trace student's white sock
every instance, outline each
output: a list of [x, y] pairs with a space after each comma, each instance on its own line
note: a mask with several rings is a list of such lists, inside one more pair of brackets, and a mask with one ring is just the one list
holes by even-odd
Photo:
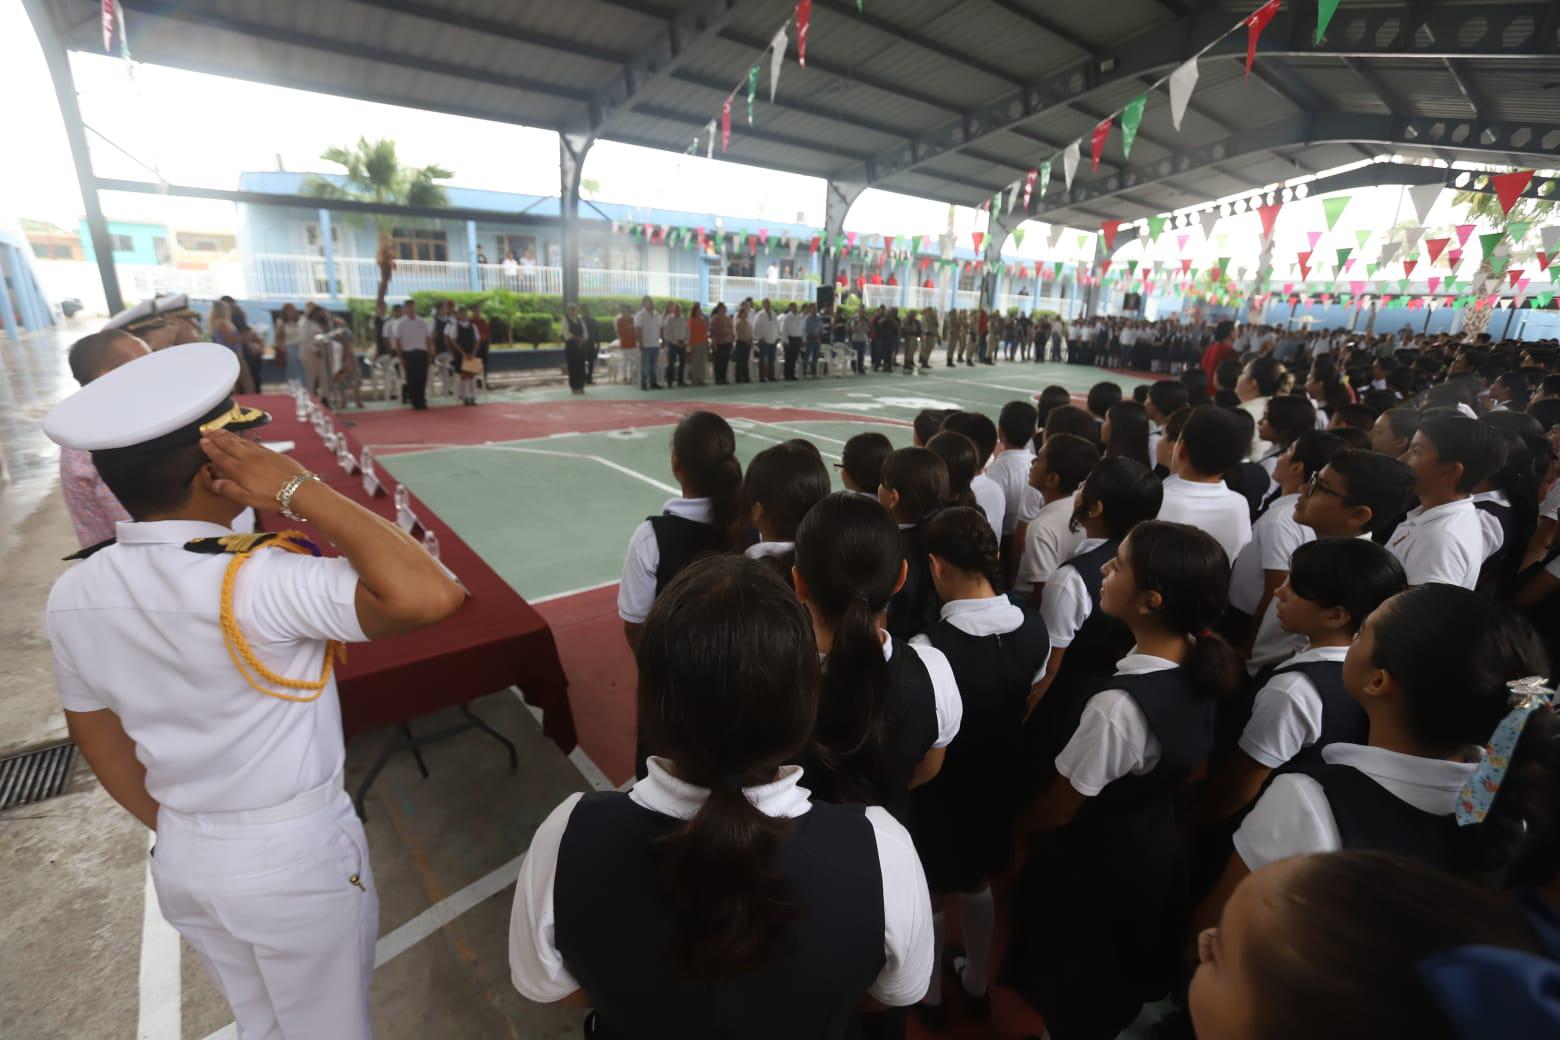
[[921, 1003], [938, 1007], [942, 1002], [941, 982], [942, 972], [941, 967], [946, 934], [946, 920], [944, 912], [939, 911], [933, 914], [933, 929], [934, 957], [932, 974], [929, 988]]
[[961, 978], [965, 992], [978, 997], [987, 993], [990, 960], [994, 938], [995, 913], [992, 893], [988, 885], [976, 894], [962, 894], [958, 896], [960, 917], [966, 952]]

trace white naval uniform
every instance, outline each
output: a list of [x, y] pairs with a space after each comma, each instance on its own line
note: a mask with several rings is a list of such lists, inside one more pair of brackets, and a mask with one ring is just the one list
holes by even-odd
[[[290, 702], [251, 689], [230, 659], [219, 624], [220, 592], [231, 555], [187, 552], [186, 541], [232, 533], [223, 526], [187, 520], [117, 524], [117, 543], [76, 564], [54, 584], [46, 617], [61, 703], [70, 712], [114, 711], [135, 744], [149, 793], [160, 805], [151, 871], [162, 914], [198, 952], [232, 1008], [242, 1040], [301, 1037], [337, 1040], [372, 1037], [368, 992], [378, 927], [378, 903], [364, 833], [341, 783], [344, 746], [335, 678], [313, 702]], [[320, 675], [328, 640], [365, 641], [354, 607], [358, 576], [348, 561], [260, 548], [241, 571], [234, 586], [233, 614], [258, 659], [277, 675], [314, 680]]]

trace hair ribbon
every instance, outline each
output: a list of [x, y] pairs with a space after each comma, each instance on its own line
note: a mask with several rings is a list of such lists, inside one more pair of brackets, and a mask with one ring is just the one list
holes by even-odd
[[1498, 725], [1486, 747], [1484, 757], [1460, 794], [1455, 810], [1455, 817], [1460, 827], [1483, 822], [1488, 815], [1528, 718], [1536, 711], [1552, 704], [1555, 693], [1544, 676], [1530, 676], [1508, 682], [1510, 710]]

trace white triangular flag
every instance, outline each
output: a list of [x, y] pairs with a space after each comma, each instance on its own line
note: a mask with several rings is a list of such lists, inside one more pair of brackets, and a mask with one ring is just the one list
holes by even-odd
[[1049, 226], [1046, 237], [1046, 253], [1049, 254], [1055, 250], [1061, 234], [1063, 230], [1063, 226], [1059, 224], [1053, 224]]
[[707, 137], [706, 159], [712, 159], [716, 132], [716, 122], [713, 118], [706, 126], [705, 130]]
[[1012, 214], [1016, 209], [1017, 198], [1020, 187], [1020, 181], [1015, 181], [1010, 187], [1005, 209], [1007, 213]]
[[1540, 228], [1540, 234], [1545, 253], [1552, 256], [1560, 249], [1560, 225]]
[[1066, 190], [1070, 191], [1071, 187], [1080, 159], [1080, 152], [1079, 141], [1075, 140], [1068, 145], [1063, 154], [1064, 177]]
[[1421, 224], [1428, 222], [1429, 214], [1445, 185], [1438, 183], [1430, 183], [1409, 188], [1407, 193], [1418, 219]]
[[1217, 208], [1213, 208], [1199, 212], [1198, 217], [1204, 236], [1205, 242], [1211, 241], [1213, 228], [1222, 216]]
[[1178, 132], [1181, 127], [1181, 123], [1199, 74], [1196, 56], [1193, 56], [1176, 69], [1169, 78], [1169, 90], [1173, 125]]
[[1402, 248], [1402, 243], [1396, 242], [1389, 242], [1382, 245], [1378, 261], [1383, 265], [1391, 262], [1398, 255]]
[[771, 42], [770, 67], [770, 102], [774, 103], [781, 69], [783, 64], [788, 41], [786, 25], [782, 25], [777, 31]]
[[1404, 240], [1405, 248], [1411, 252], [1417, 248], [1421, 239], [1425, 232], [1424, 227], [1411, 227], [1404, 230]]

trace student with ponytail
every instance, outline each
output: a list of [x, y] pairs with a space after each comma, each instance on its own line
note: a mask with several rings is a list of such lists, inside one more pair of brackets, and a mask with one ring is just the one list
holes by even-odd
[[906, 575], [894, 594], [888, 610], [887, 630], [897, 638], [906, 639], [923, 631], [937, 620], [938, 603], [922, 541], [921, 526], [949, 500], [949, 477], [947, 465], [939, 455], [923, 447], [898, 449], [884, 461], [878, 489], [878, 500], [899, 528], [902, 558], [906, 566]]
[[1057, 775], [1026, 812], [1018, 833], [1034, 841], [1015, 887], [1013, 940], [1003, 964], [1003, 976], [1042, 1016], [1055, 1039], [1113, 1037], [1136, 1018], [1144, 1003], [1170, 990], [1189, 913], [1185, 857], [1172, 802], [1181, 785], [1202, 765], [1214, 743], [1216, 701], [1235, 692], [1244, 674], [1235, 650], [1209, 630], [1226, 606], [1228, 556], [1210, 534], [1187, 525], [1148, 520], [1131, 529], [1106, 569], [1099, 609], [1129, 626], [1136, 645], [1088, 698], [1055, 765]]
[[970, 484], [977, 471], [978, 451], [974, 443], [965, 435], [950, 431], [944, 431], [935, 435], [926, 445], [927, 449], [944, 461], [948, 475], [948, 493], [941, 506], [979, 508]]
[[538, 828], [518, 876], [510, 925], [509, 959], [513, 984], [531, 1000], [593, 1006], [586, 1035], [609, 1037], [847, 1037], [862, 1006], [906, 1006], [922, 996], [933, 968], [929, 895], [911, 840], [901, 825], [882, 809], [815, 803], [809, 797], [810, 779], [792, 762], [809, 740], [819, 703], [819, 665], [808, 617], [770, 567], [734, 555], [694, 562], [655, 600], [638, 647], [638, 698], [643, 734], [652, 752], [648, 775], [628, 791], [570, 795]]
[[816, 448], [809, 443], [793, 441], [771, 446], [753, 457], [743, 481], [742, 500], [749, 521], [760, 540], [746, 548], [745, 556], [767, 560], [787, 582], [793, 565], [796, 531], [802, 519], [815, 503], [830, 493], [829, 473]]
[[904, 583], [907, 567], [900, 550], [894, 522], [879, 504], [852, 493], [835, 493], [812, 507], [798, 529], [793, 577], [796, 593], [812, 620], [818, 650], [823, 656], [823, 684], [814, 743], [806, 759], [809, 789], [820, 799], [888, 806], [898, 815], [906, 814], [908, 790], [931, 779], [941, 769], [945, 750], [959, 730], [963, 704], [946, 658], [932, 646], [912, 646], [883, 630], [891, 599]]
[[[732, 549], [733, 530], [739, 518], [742, 471], [735, 454], [735, 434], [723, 418], [709, 411], [695, 411], [685, 416], [676, 427], [672, 440], [671, 469], [683, 493], [665, 504], [662, 514], [643, 520], [630, 538], [620, 579], [618, 609], [630, 650], [637, 649], [640, 632], [656, 598], [685, 567], [704, 554]], [[636, 741], [636, 776], [645, 777], [645, 753], [643, 741]]]
[[[1234, 836], [1234, 854], [1198, 917], [1212, 922], [1237, 884], [1251, 871], [1288, 856], [1341, 849], [1371, 849], [1406, 856], [1484, 883], [1498, 882], [1523, 852], [1552, 840], [1560, 731], [1549, 695], [1537, 692], [1549, 670], [1543, 646], [1530, 625], [1513, 611], [1473, 591], [1434, 582], [1406, 590], [1374, 610], [1350, 646], [1343, 667], [1343, 685], [1368, 716], [1368, 744], [1336, 743], [1302, 756], [1274, 777]], [[1495, 749], [1487, 758], [1479, 750], [1488, 743]], [[1513, 742], [1508, 724], [1520, 724]]]
[[[911, 793], [911, 829], [934, 896], [934, 932], [941, 962], [945, 906], [954, 896], [967, 956], [957, 967], [967, 1007], [976, 1018], [989, 1015], [989, 969], [994, 941], [995, 910], [988, 879], [1006, 869], [1011, 857], [1011, 831], [1017, 807], [1016, 787], [1022, 719], [1029, 690], [1043, 670], [1049, 651], [1044, 624], [1036, 611], [1021, 609], [999, 592], [1002, 578], [996, 538], [982, 513], [972, 508], [948, 508], [926, 524], [924, 542], [942, 606], [939, 622], [911, 642], [937, 648], [949, 661], [963, 707], [958, 738], [949, 746], [942, 770], [934, 779]], [[944, 1020], [940, 972], [919, 1009], [932, 1026]]]

